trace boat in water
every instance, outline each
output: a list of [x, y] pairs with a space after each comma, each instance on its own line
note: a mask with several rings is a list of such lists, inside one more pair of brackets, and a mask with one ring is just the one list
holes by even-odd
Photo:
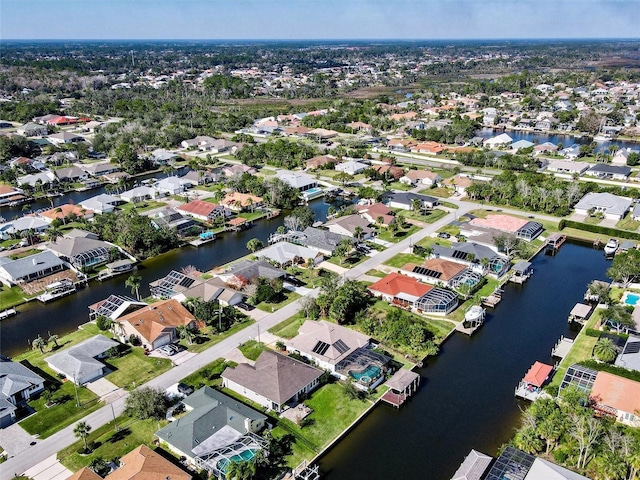
[[614, 239], [609, 239], [604, 248], [604, 254], [608, 256], [614, 255], [617, 250], [619, 246], [618, 240]]
[[485, 309], [478, 305], [472, 305], [465, 313], [465, 323], [469, 323], [472, 326], [478, 326], [484, 321], [485, 313], [486, 313]]

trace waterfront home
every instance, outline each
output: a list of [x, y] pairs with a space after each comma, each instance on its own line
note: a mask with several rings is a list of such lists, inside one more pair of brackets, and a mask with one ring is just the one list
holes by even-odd
[[61, 271], [65, 269], [66, 263], [48, 250], [44, 252], [32, 255], [15, 260], [10, 260], [9, 257], [0, 257], [0, 282], [11, 287], [18, 284], [26, 283], [43, 278]]
[[303, 192], [318, 186], [317, 180], [311, 176], [302, 172], [296, 172], [284, 170], [278, 170], [275, 176], [290, 186], [298, 190], [298, 191]]
[[443, 182], [447, 187], [452, 188], [457, 195], [463, 196], [466, 194], [466, 190], [473, 184], [473, 180], [470, 177], [462, 175], [456, 175]]
[[162, 148], [160, 148], [152, 151], [150, 155], [150, 159], [155, 166], [159, 166], [172, 164], [176, 160], [181, 158], [176, 152], [172, 152]]
[[57, 178], [60, 182], [79, 182], [88, 178], [87, 172], [77, 166], [73, 165], [73, 166], [61, 168], [54, 171]]
[[419, 203], [421, 209], [431, 209], [438, 205], [439, 202], [437, 198], [410, 192], [402, 192], [392, 191], [387, 198], [387, 204], [389, 208], [393, 208], [412, 211], [415, 207], [414, 202]]
[[181, 480], [191, 480], [192, 476], [156, 452], [145, 445], [141, 445], [136, 448], [119, 459], [116, 466], [117, 468], [103, 478], [88, 467], [84, 467], [65, 480]]
[[101, 194], [87, 199], [80, 202], [80, 206], [97, 214], [101, 214], [113, 212], [117, 206], [118, 206], [126, 202], [120, 198], [113, 195], [105, 194]]
[[620, 352], [615, 361], [615, 365], [626, 369], [640, 372], [640, 336], [630, 334], [627, 339], [621, 353]]
[[62, 220], [65, 224], [68, 219], [74, 217], [90, 219], [94, 216], [94, 212], [86, 209], [80, 206], [67, 203], [69, 204], [64, 204], [39, 213], [39, 216], [50, 223], [57, 219]]
[[36, 123], [31, 122], [27, 122], [16, 130], [17, 134], [27, 137], [44, 136], [48, 135], [48, 130], [46, 126], [40, 125]]
[[26, 199], [26, 197], [21, 189], [15, 188], [9, 185], [2, 184], [0, 187], [0, 206], [6, 205], [12, 202], [18, 202]]
[[521, 139], [511, 144], [511, 148], [516, 154], [519, 150], [523, 149], [527, 149], [533, 147], [534, 147], [534, 143], [527, 140]]
[[336, 158], [330, 155], [323, 155], [321, 156], [317, 156], [310, 159], [306, 160], [306, 170], [312, 170], [330, 166], [336, 164]]
[[220, 205], [206, 201], [198, 200], [194, 200], [190, 202], [176, 207], [176, 211], [180, 213], [197, 219], [206, 222], [214, 222], [216, 218], [226, 218], [231, 216], [231, 211]]
[[534, 152], [539, 155], [540, 154], [557, 152], [558, 146], [550, 142], [544, 142], [544, 143], [537, 145], [534, 146]]
[[599, 371], [591, 389], [590, 398], [594, 404], [594, 409], [602, 414], [610, 416], [622, 423], [634, 427], [640, 427], [640, 382], [621, 377], [604, 371]]
[[187, 181], [194, 185], [205, 185], [209, 184], [213, 182], [218, 182], [220, 178], [219, 174], [206, 171], [198, 170], [189, 170], [186, 174], [180, 177], [183, 181]]
[[49, 228], [50, 224], [41, 218], [32, 216], [24, 216], [12, 221], [0, 225], [0, 239], [5, 240], [15, 237], [20, 237], [26, 234], [40, 234], [45, 232]]
[[326, 256], [332, 255], [339, 244], [344, 240], [351, 242], [354, 240], [351, 237], [326, 230], [312, 227], [308, 227], [301, 233], [291, 240], [294, 242], [302, 245], [321, 253]]
[[13, 362], [8, 358], [0, 355], [0, 428], [4, 428], [15, 421], [17, 408], [23, 406], [37, 394], [44, 390], [44, 379], [21, 363]]
[[285, 409], [296, 405], [300, 399], [305, 397], [319, 386], [323, 371], [291, 357], [265, 349], [260, 355], [253, 366], [243, 362], [234, 367], [227, 367], [221, 375], [223, 386], [270, 410], [280, 413]]
[[264, 278], [271, 280], [284, 277], [286, 272], [271, 265], [264, 260], [254, 261], [244, 259], [233, 264], [224, 272], [217, 274], [225, 283], [230, 285], [235, 288], [239, 289], [259, 278]]
[[106, 317], [113, 321], [125, 315], [148, 305], [146, 302], [139, 301], [124, 295], [119, 295], [113, 294], [105, 299], [88, 306], [90, 321], [94, 321], [100, 316]]
[[503, 133], [493, 137], [489, 138], [484, 141], [483, 145], [488, 148], [494, 148], [492, 149], [503, 147], [507, 147], [513, 143], [513, 139], [507, 133]]
[[324, 320], [318, 321], [306, 320], [299, 329], [297, 336], [285, 342], [287, 351], [300, 355], [308, 359], [320, 368], [327, 370], [333, 375], [341, 379], [352, 378], [358, 388], [374, 388], [384, 380], [384, 373], [390, 358], [370, 350], [371, 338], [363, 334], [339, 325]]
[[463, 462], [451, 478], [451, 480], [481, 480], [484, 473], [492, 462], [493, 458], [487, 455], [472, 449], [468, 455], [465, 458]]
[[415, 153], [440, 154], [448, 149], [447, 145], [437, 142], [432, 141], [428, 141], [412, 146], [410, 150]]
[[368, 287], [369, 291], [375, 296], [380, 297], [387, 302], [404, 307], [414, 308], [417, 300], [430, 291], [434, 287], [420, 282], [414, 278], [393, 272]]
[[120, 169], [117, 165], [107, 162], [102, 163], [82, 164], [79, 166], [90, 175], [97, 177], [116, 172], [120, 171]]
[[180, 302], [184, 302], [189, 298], [196, 298], [206, 302], [216, 300], [223, 306], [232, 306], [242, 302], [244, 298], [243, 294], [227, 286], [223, 280], [217, 277], [202, 280], [200, 271], [189, 274], [173, 270], [164, 277], [154, 281], [149, 284], [152, 297], [165, 299], [172, 298]]
[[221, 202], [222, 206], [234, 212], [241, 212], [247, 210], [252, 210], [261, 207], [263, 204], [263, 198], [254, 195], [237, 192], [233, 192], [228, 194], [227, 194]]
[[502, 480], [507, 479], [524, 480], [535, 459], [533, 455], [528, 454], [511, 446], [507, 446], [496, 460], [484, 479], [487, 480]]
[[351, 175], [356, 175], [360, 173], [369, 167], [369, 165], [359, 162], [355, 160], [349, 160], [338, 164], [334, 167], [336, 171], [342, 172]]
[[453, 288], [457, 288], [462, 285], [467, 285], [471, 289], [481, 282], [482, 276], [468, 268], [466, 265], [441, 258], [432, 258], [425, 260], [421, 265], [416, 265], [412, 263], [405, 264], [402, 268], [402, 272], [407, 275], [427, 283], [437, 285], [442, 285]]
[[631, 173], [631, 168], [625, 166], [613, 165], [598, 163], [587, 170], [584, 174], [590, 176], [602, 179], [608, 179], [622, 181], [626, 181]]
[[135, 336], [147, 350], [152, 350], [177, 340], [176, 327], [185, 326], [190, 329], [196, 329], [196, 319], [178, 300], [170, 299], [157, 302], [118, 318], [114, 328], [123, 341]]
[[154, 186], [159, 193], [159, 194], [170, 195], [177, 195], [183, 192], [187, 189], [192, 187], [192, 182], [176, 176], [172, 176], [161, 179]]
[[477, 217], [468, 222], [468, 225], [485, 229], [489, 229], [513, 235], [518, 238], [530, 241], [534, 239], [543, 232], [543, 225], [538, 222], [536, 222], [504, 214], [490, 214], [483, 218]]
[[404, 176], [399, 179], [400, 183], [413, 186], [420, 185], [424, 185], [426, 188], [438, 183], [443, 178], [437, 173], [426, 170], [409, 170]]
[[397, 220], [392, 210], [387, 206], [381, 203], [375, 203], [370, 205], [356, 205], [355, 208], [359, 215], [366, 219], [369, 223], [378, 225], [383, 227], [387, 227]]
[[310, 248], [285, 241], [281, 241], [273, 244], [255, 253], [258, 258], [267, 260], [283, 268], [293, 265], [297, 265], [305, 263], [312, 259], [314, 266], [324, 260], [323, 254]]
[[474, 271], [483, 274], [487, 273], [499, 278], [509, 270], [510, 263], [508, 258], [495, 252], [495, 250], [485, 246], [469, 242], [457, 242], [448, 247], [435, 244], [432, 248], [432, 256], [436, 258], [442, 258], [467, 265]]
[[24, 175], [17, 178], [16, 182], [18, 186], [28, 185], [32, 187], [35, 187], [39, 185], [43, 187], [49, 186], [58, 182], [57, 178], [53, 172], [48, 170], [40, 172], [37, 173]]
[[205, 385], [181, 401], [187, 412], [155, 433], [163, 445], [178, 456], [183, 457], [198, 469], [203, 469], [217, 478], [225, 478], [226, 470], [230, 462], [239, 458], [249, 460], [266, 446], [266, 441], [256, 434], [265, 428], [267, 417], [263, 414], [224, 394]]
[[165, 208], [155, 213], [151, 219], [151, 223], [157, 228], [167, 228], [175, 230], [181, 236], [187, 235], [195, 230], [199, 230], [200, 228], [193, 219], [185, 216], [179, 212], [170, 208]]
[[68, 262], [81, 272], [87, 269], [92, 269], [109, 261], [111, 257], [112, 250], [119, 250], [115, 245], [103, 241], [85, 237], [64, 238], [59, 238], [54, 242], [48, 242], [46, 248], [60, 258]]
[[592, 192], [587, 194], [573, 207], [577, 214], [586, 216], [591, 214], [591, 212], [600, 213], [607, 219], [620, 221], [630, 209], [632, 202], [630, 198], [623, 197], [608, 193], [596, 193]]
[[[324, 227], [331, 232], [338, 234], [356, 238], [359, 240], [365, 240], [373, 237], [374, 230], [368, 226], [370, 222], [357, 214], [353, 214], [331, 219], [324, 223], [323, 227]], [[359, 229], [359, 234], [357, 235], [356, 229]]]
[[539, 457], [534, 460], [525, 477], [524, 480], [590, 480], [588, 477], [581, 475], [566, 468]]
[[119, 343], [102, 335], [95, 335], [95, 336], [81, 342], [76, 345], [65, 349], [46, 358], [46, 362], [52, 370], [65, 376], [68, 380], [80, 385], [87, 383], [103, 376], [106, 368], [104, 364], [99, 360], [105, 357], [108, 350], [119, 345]]
[[[558, 152], [560, 155], [569, 160], [573, 160], [577, 159], [580, 155], [581, 154], [580, 149], [580, 145], [576, 144], [571, 145], [571, 146], [564, 148]], [[585, 162], [580, 162], [583, 163]]]
[[138, 203], [154, 199], [160, 194], [157, 189], [153, 187], [142, 185], [144, 186], [139, 186], [124, 192], [119, 195], [121, 199], [127, 202], [134, 203]]

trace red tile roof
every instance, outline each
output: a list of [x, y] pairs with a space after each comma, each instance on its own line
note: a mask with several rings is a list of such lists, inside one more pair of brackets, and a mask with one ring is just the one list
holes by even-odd
[[528, 383], [537, 387], [541, 387], [548, 377], [553, 370], [553, 366], [542, 363], [536, 361], [530, 369], [525, 376], [523, 380]]
[[432, 286], [424, 284], [413, 278], [396, 273], [392, 273], [368, 287], [372, 291], [394, 296], [403, 293], [419, 297], [423, 296], [433, 288]]
[[207, 216], [213, 212], [218, 205], [216, 204], [200, 200], [195, 200], [176, 208], [182, 212], [189, 213], [202, 216]]
[[591, 391], [591, 397], [597, 404], [611, 407], [623, 412], [632, 413], [637, 412], [640, 408], [640, 382], [627, 379], [607, 372], [599, 371]]

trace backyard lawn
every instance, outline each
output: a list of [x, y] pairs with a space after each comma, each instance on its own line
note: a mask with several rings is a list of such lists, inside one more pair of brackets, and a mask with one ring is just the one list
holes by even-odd
[[296, 336], [299, 329], [306, 319], [303, 312], [299, 312], [285, 320], [275, 325], [267, 331], [272, 334], [286, 339], [290, 339]]
[[20, 288], [16, 286], [11, 288], [3, 284], [0, 293], [0, 311], [22, 304], [25, 300], [24, 299], [23, 292]]
[[144, 349], [140, 347], [133, 347], [128, 353], [118, 358], [110, 358], [106, 360], [107, 364], [115, 368], [115, 371], [107, 375], [106, 378], [117, 386], [130, 390], [163, 373], [171, 368], [172, 364], [171, 360], [164, 358], [160, 358], [144, 355]]
[[300, 298], [299, 294], [285, 290], [282, 290], [286, 298], [280, 302], [276, 303], [272, 303], [262, 302], [256, 305], [257, 308], [263, 311], [270, 313], [276, 311], [285, 306]]

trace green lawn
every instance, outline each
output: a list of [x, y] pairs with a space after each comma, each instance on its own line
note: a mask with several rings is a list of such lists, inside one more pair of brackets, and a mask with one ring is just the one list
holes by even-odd
[[116, 458], [120, 458], [141, 444], [151, 445], [154, 439], [154, 433], [168, 422], [163, 420], [159, 421], [151, 419], [142, 420], [121, 416], [116, 419], [119, 431], [115, 432], [113, 421], [101, 427], [90, 433], [87, 439], [88, 442], [95, 442], [98, 446], [91, 454], [82, 455], [77, 452], [83, 448], [83, 443], [81, 439], [57, 453], [57, 457], [64, 466], [74, 472], [88, 465], [96, 458], [101, 457], [107, 461]]
[[572, 346], [567, 356], [563, 358], [555, 372], [553, 379], [548, 387], [559, 387], [560, 384], [568, 367], [576, 363], [592, 358], [592, 352], [598, 338], [585, 335], [588, 328], [593, 329], [600, 319], [605, 309], [596, 309], [587, 322], [583, 327], [576, 337]]
[[134, 388], [165, 372], [171, 368], [172, 363], [169, 359], [146, 356], [142, 347], [133, 347], [130, 352], [123, 356], [118, 358], [111, 358], [106, 361], [110, 366], [115, 367], [115, 371], [107, 375], [107, 379], [118, 386], [129, 390]]
[[443, 210], [438, 209], [434, 209], [423, 213], [419, 213], [414, 211], [403, 211], [399, 213], [399, 217], [400, 216], [416, 220], [422, 222], [429, 223], [433, 223], [449, 214]]
[[235, 324], [228, 330], [219, 334], [215, 333], [209, 333], [209, 327], [198, 336], [198, 342], [193, 342], [190, 346], [184, 339], [177, 343], [179, 343], [185, 347], [190, 351], [195, 353], [199, 353], [207, 349], [234, 334], [246, 328], [254, 323], [252, 319], [247, 317], [247, 318]]
[[[434, 336], [435, 343], [440, 344], [443, 339], [455, 328], [454, 324], [446, 320], [442, 320], [427, 318], [421, 315], [416, 314], [412, 312], [405, 312], [411, 317], [424, 325]], [[379, 299], [371, 308], [372, 313], [381, 312], [386, 312], [390, 310], [399, 308]]]
[[631, 216], [630, 215], [626, 218], [621, 220], [616, 224], [616, 228], [623, 229], [623, 230], [636, 231], [640, 226], [640, 222], [632, 220]]
[[85, 387], [77, 386], [77, 392], [80, 403], [80, 407], [76, 406], [76, 396], [74, 385], [70, 380], [60, 384], [60, 388], [53, 394], [53, 399], [59, 399], [61, 402], [50, 408], [46, 408], [44, 396], [41, 396], [37, 399], [29, 402], [29, 405], [37, 411], [19, 423], [27, 432], [33, 435], [39, 434], [41, 438], [45, 438], [53, 434], [87, 415], [102, 406], [97, 396]]
[[247, 359], [255, 361], [259, 356], [266, 348], [264, 343], [253, 340], [249, 340], [239, 345], [238, 348]]
[[330, 257], [327, 261], [332, 264], [346, 268], [351, 268], [356, 266], [363, 262], [369, 258], [365, 255], [350, 254], [352, 255], [344, 258], [340, 257]]
[[123, 211], [129, 211], [134, 210], [140, 213], [154, 209], [168, 206], [166, 203], [152, 200], [147, 200], [147, 201], [136, 203], [128, 202], [118, 207], [117, 208]]
[[0, 291], [0, 310], [5, 310], [12, 307], [19, 305], [25, 302], [22, 290], [18, 286], [10, 287], [3, 285]]
[[382, 278], [383, 278], [388, 274], [386, 273], [376, 269], [372, 269], [368, 271], [367, 270], [366, 275]]
[[407, 185], [403, 183], [399, 182], [393, 182], [389, 184], [389, 188], [393, 190], [406, 191], [411, 190], [413, 187], [411, 185]]
[[602, 222], [603, 218], [594, 216], [587, 216], [583, 221], [583, 223], [587, 224], [596, 225], [600, 224]]
[[238, 364], [234, 362], [228, 362], [223, 358], [219, 358], [182, 379], [181, 382], [185, 383], [197, 389], [205, 385], [212, 386], [218, 386], [221, 384], [220, 375], [228, 366], [234, 367]]
[[413, 254], [401, 254], [403, 253], [395, 255], [383, 264], [397, 268], [401, 268], [408, 263], [413, 263], [417, 265], [421, 265], [424, 261], [423, 257]]
[[42, 253], [42, 251], [41, 250], [30, 248], [32, 249], [27, 249], [22, 251], [19, 253], [12, 254], [8, 257], [12, 259], [12, 260], [16, 260], [18, 259], [27, 257], [36, 254]]
[[270, 303], [262, 302], [256, 305], [257, 308], [263, 311], [268, 312], [274, 312], [300, 298], [300, 295], [294, 292], [285, 291], [285, 299], [278, 303]]
[[439, 187], [434, 188], [426, 188], [418, 192], [418, 193], [430, 196], [442, 198], [450, 198], [453, 194], [453, 190], [447, 188]]
[[408, 230], [402, 229], [394, 233], [389, 230], [390, 229], [385, 229], [378, 234], [377, 237], [382, 240], [394, 243], [396, 243], [415, 233], [422, 228], [412, 224]]
[[294, 337], [298, 334], [299, 329], [306, 319], [303, 312], [299, 312], [270, 328], [268, 332], [272, 334], [286, 339], [290, 339]]

